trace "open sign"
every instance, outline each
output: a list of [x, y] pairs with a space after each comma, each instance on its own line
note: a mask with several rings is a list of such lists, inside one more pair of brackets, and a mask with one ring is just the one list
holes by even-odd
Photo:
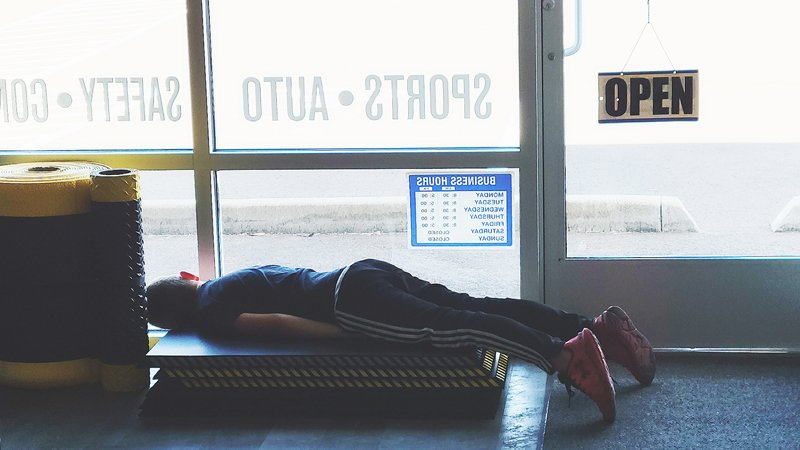
[[598, 119], [600, 123], [643, 121], [698, 121], [698, 101], [699, 79], [697, 70], [681, 71], [634, 72], [628, 73], [598, 73]]

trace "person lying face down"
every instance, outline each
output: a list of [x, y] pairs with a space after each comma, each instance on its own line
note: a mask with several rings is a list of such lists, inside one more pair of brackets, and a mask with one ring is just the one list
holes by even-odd
[[312, 269], [269, 265], [245, 268], [205, 282], [190, 274], [160, 278], [146, 288], [149, 323], [167, 329], [193, 329], [205, 333], [233, 336], [300, 338], [348, 338], [365, 337], [409, 344], [425, 343], [438, 348], [480, 347], [495, 350], [534, 364], [548, 373], [557, 373], [569, 391], [573, 385], [589, 396], [597, 405], [607, 423], [615, 420], [615, 394], [605, 358], [624, 365], [642, 385], [650, 385], [655, 375], [655, 359], [650, 343], [621, 308], [613, 306], [594, 318], [559, 310], [534, 301], [507, 298], [473, 297], [421, 279], [385, 261], [366, 259], [332, 271], [319, 272]]

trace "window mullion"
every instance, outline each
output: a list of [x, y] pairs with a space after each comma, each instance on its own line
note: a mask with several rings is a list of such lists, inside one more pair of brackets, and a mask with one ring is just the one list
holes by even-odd
[[216, 191], [216, 175], [211, 156], [211, 144], [213, 138], [210, 132], [212, 120], [209, 110], [208, 85], [209, 81], [208, 44], [205, 38], [207, 27], [205, 8], [203, 0], [187, 0], [187, 24], [192, 113], [193, 145], [193, 162], [195, 189], [195, 208], [200, 276], [205, 279], [217, 277], [220, 272], [220, 247], [217, 198]]

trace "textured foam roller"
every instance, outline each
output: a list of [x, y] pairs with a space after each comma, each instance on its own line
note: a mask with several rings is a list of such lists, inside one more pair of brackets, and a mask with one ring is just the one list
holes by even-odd
[[142, 222], [138, 172], [131, 169], [114, 169], [93, 172], [91, 185], [93, 274], [97, 280], [99, 297], [98, 308], [102, 339], [99, 351], [101, 366], [101, 383], [106, 390], [123, 391], [136, 390], [146, 387], [148, 383], [148, 371], [141, 369], [149, 347], [144, 292], [145, 288]]

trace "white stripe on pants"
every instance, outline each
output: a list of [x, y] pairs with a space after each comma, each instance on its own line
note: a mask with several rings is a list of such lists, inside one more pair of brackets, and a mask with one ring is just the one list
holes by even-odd
[[548, 373], [552, 372], [552, 366], [548, 360], [538, 353], [518, 343], [484, 331], [471, 329], [435, 330], [431, 328], [407, 328], [378, 322], [337, 310], [335, 313], [337, 321], [342, 328], [348, 331], [380, 339], [410, 344], [428, 342], [436, 348], [455, 348], [469, 346], [482, 347], [508, 354], [533, 363]]

